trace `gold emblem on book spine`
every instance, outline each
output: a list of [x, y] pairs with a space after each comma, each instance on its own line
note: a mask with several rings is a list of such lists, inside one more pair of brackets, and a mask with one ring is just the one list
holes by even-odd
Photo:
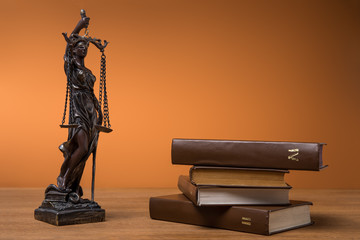
[[292, 154], [288, 156], [289, 161], [290, 160], [299, 161], [299, 159], [295, 157], [299, 155], [299, 149], [289, 149], [288, 152], [292, 153]]
[[242, 217], [242, 222], [240, 222], [244, 225], [252, 226], [251, 225], [251, 218], [249, 217]]
[[251, 222], [242, 221], [241, 223], [244, 225], [246, 225], [251, 226]]

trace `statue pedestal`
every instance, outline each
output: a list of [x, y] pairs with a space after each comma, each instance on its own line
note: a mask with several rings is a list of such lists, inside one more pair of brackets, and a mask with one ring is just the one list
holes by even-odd
[[89, 223], [100, 222], [105, 221], [105, 210], [100, 207], [96, 202], [92, 202], [86, 199], [81, 199], [79, 203], [61, 202], [52, 201], [44, 200], [41, 206], [34, 211], [34, 216], [36, 220], [47, 222], [47, 223], [58, 226], [76, 224]]

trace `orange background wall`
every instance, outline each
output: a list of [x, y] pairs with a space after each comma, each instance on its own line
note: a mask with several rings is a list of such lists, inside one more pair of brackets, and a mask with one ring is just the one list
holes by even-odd
[[[101, 135], [98, 149], [96, 187], [176, 187], [178, 174], [186, 174], [190, 166], [172, 166], [170, 157], [171, 139], [176, 137], [187, 138], [327, 142], [323, 158], [330, 166], [327, 170], [318, 172], [292, 171], [287, 177], [288, 183], [295, 187], [308, 188], [360, 188], [359, 174], [360, 118], [360, 1], [277, 1], [183, 0], [179, 1], [157, 0], [87, 1], [18, 1], [2, 0], [0, 9], [1, 91], [0, 187], [44, 187], [55, 182], [63, 159], [57, 147], [67, 138], [67, 131], [59, 128], [64, 105], [66, 78], [63, 69], [64, 40], [61, 33], [72, 31], [80, 17], [80, 9], [85, 8], [90, 19], [90, 36], [111, 41], [106, 51], [108, 63], [107, 69], [110, 118], [114, 133]], [[92, 46], [86, 60], [86, 66], [99, 76], [100, 52]], [[90, 187], [91, 161], [88, 161], [83, 182], [84, 187]]]

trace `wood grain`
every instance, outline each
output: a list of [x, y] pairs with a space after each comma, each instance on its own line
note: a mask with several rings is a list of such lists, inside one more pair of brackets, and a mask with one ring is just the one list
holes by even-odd
[[178, 189], [100, 189], [96, 191], [96, 200], [106, 211], [106, 222], [65, 226], [54, 226], [34, 219], [34, 209], [40, 205], [44, 195], [44, 189], [19, 189], [0, 188], [0, 239], [79, 239], [169, 239], [245, 239], [345, 239], [360, 239], [360, 190], [310, 190], [294, 189], [290, 192], [292, 199], [311, 201], [315, 204], [311, 208], [311, 215], [316, 224], [311, 226], [274, 235], [270, 237], [239, 232], [160, 221], [150, 219], [148, 207], [150, 197], [178, 193]]

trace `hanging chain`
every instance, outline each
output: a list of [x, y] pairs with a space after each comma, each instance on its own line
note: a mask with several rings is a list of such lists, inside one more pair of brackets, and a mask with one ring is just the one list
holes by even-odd
[[[74, 108], [73, 104], [72, 89], [71, 83], [70, 81], [70, 77], [69, 80], [69, 106], [70, 104], [69, 109], [69, 124], [73, 124], [74, 122], [74, 115], [73, 111], [74, 112], [73, 108]], [[70, 70], [69, 72], [71, 72]]]
[[106, 61], [103, 56], [104, 53], [103, 52], [101, 56], [100, 71], [100, 77], [99, 94], [99, 100], [100, 110], [102, 106], [102, 102], [103, 88], [104, 76], [106, 76], [106, 71], [105, 73], [106, 65]]
[[66, 70], [67, 78], [66, 93], [65, 102], [64, 111], [62, 121], [62, 125], [64, 125], [66, 116], [67, 106], [68, 100], [70, 97], [70, 110], [69, 117], [70, 119], [72, 115], [71, 98], [71, 92], [70, 75], [70, 49], [68, 49], [67, 56], [67, 62]]
[[103, 101], [103, 123], [104, 127], [111, 128], [111, 126], [109, 118], [109, 112], [107, 95], [106, 84], [106, 57], [104, 53], [104, 50], [102, 50], [101, 60], [100, 79], [99, 96], [99, 100], [100, 108], [102, 105], [102, 99]]
[[67, 82], [66, 89], [66, 95], [65, 100], [64, 111], [62, 120], [61, 125], [64, 125], [66, 116], [67, 105], [69, 92], [69, 85]]

